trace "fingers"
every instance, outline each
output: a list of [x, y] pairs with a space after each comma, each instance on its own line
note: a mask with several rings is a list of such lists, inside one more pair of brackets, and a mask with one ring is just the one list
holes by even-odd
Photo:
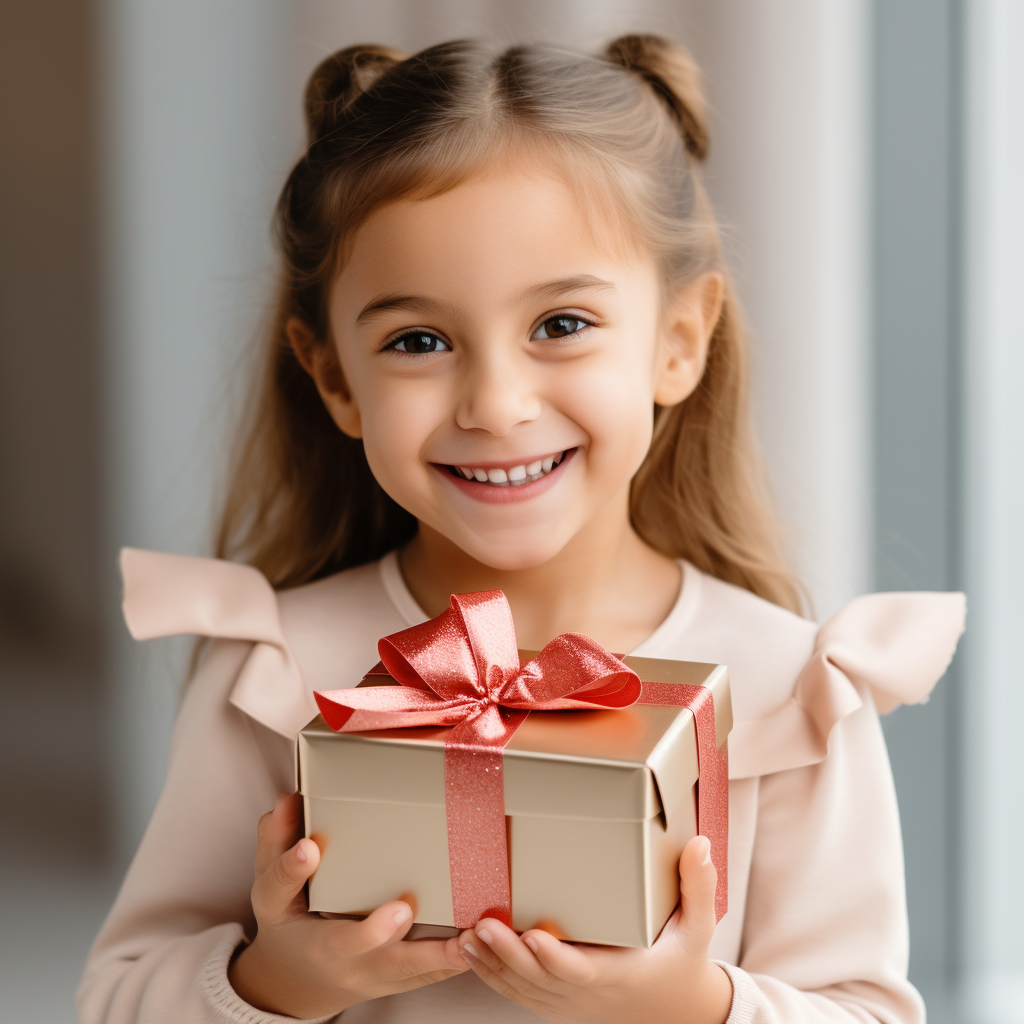
[[379, 952], [381, 969], [390, 977], [397, 979], [402, 990], [414, 988], [465, 972], [470, 968], [466, 960], [450, 947], [455, 945], [454, 940], [428, 939], [387, 944]]
[[252, 904], [258, 920], [269, 922], [279, 921], [294, 912], [296, 900], [306, 882], [319, 865], [320, 853], [318, 847], [310, 839], [301, 839], [295, 846], [287, 850], [275, 860], [257, 878], [252, 891]]
[[680, 926], [687, 931], [695, 930], [709, 939], [715, 928], [715, 897], [717, 881], [717, 872], [711, 859], [710, 841], [705, 836], [697, 836], [685, 845], [680, 860], [681, 898], [681, 911]]
[[384, 904], [362, 921], [339, 920], [331, 938], [333, 955], [340, 957], [351, 957], [364, 955], [376, 951], [380, 953], [389, 952], [386, 960], [401, 977], [411, 977], [421, 974], [440, 971], [460, 973], [466, 969], [466, 963], [459, 954], [455, 940], [417, 940], [410, 942], [400, 942], [408, 933], [414, 921], [414, 914], [409, 904], [402, 899]]
[[449, 964], [453, 966], [457, 966], [461, 969], [468, 969], [468, 964], [461, 952], [458, 937], [453, 937], [445, 941], [445, 954]]
[[532, 951], [512, 929], [495, 919], [482, 919], [475, 929], [460, 936], [460, 948], [468, 955], [467, 960], [484, 979], [489, 980], [478, 969], [479, 965], [486, 967], [488, 975], [493, 975], [525, 997], [532, 999], [545, 999], [545, 994], [565, 987], [561, 981], [542, 966]]
[[302, 806], [301, 797], [297, 794], [282, 794], [277, 797], [274, 808], [260, 818], [257, 829], [257, 849], [255, 871], [257, 876], [262, 874], [298, 840], [302, 819]]
[[392, 942], [396, 942], [405, 936], [412, 926], [414, 917], [412, 909], [406, 901], [396, 900], [380, 906], [362, 921], [344, 923], [338, 932], [340, 938], [338, 952], [344, 955], [357, 955], [366, 953]]
[[468, 945], [463, 945], [464, 954], [468, 963], [474, 972], [483, 982], [500, 995], [520, 1005], [529, 1006], [531, 1002], [535, 1003], [509, 981], [508, 976], [504, 977], [488, 964], [492, 962], [500, 966], [500, 960], [491, 953], [484, 953], [484, 960], [469, 952], [470, 949], [478, 950], [479, 946], [471, 941]]
[[596, 980], [597, 974], [592, 951], [562, 942], [544, 930], [530, 930], [523, 934], [523, 941], [534, 954], [539, 964], [553, 976], [570, 985], [581, 986], [592, 984]]
[[476, 926], [474, 935], [517, 974], [534, 984], [544, 987], [559, 981], [539, 961], [530, 947], [510, 928], [499, 921], [491, 919], [483, 919]]

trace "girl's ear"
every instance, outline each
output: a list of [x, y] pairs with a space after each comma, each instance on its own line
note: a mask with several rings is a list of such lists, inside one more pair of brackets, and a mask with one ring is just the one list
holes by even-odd
[[710, 340], [721, 314], [725, 289], [723, 275], [717, 272], [707, 272], [677, 292], [670, 300], [664, 324], [660, 358], [655, 381], [654, 403], [663, 406], [674, 406], [686, 399], [696, 388], [704, 372]]
[[353, 438], [361, 438], [361, 420], [358, 407], [347, 386], [335, 346], [318, 340], [310, 327], [298, 317], [290, 317], [286, 324], [286, 332], [296, 358], [312, 379], [329, 414], [342, 432]]

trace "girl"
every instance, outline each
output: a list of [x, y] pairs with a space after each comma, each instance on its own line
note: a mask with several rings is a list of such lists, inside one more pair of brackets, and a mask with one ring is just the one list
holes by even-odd
[[[593, 59], [548, 47], [516, 47], [496, 55], [467, 42], [435, 46], [410, 58], [380, 47], [358, 46], [332, 55], [314, 72], [305, 95], [310, 144], [287, 180], [276, 215], [285, 268], [264, 381], [224, 514], [218, 553], [250, 565], [126, 552], [126, 614], [136, 637], [189, 631], [211, 638], [181, 708], [163, 794], [116, 903], [93, 948], [78, 997], [83, 1022], [270, 1022], [288, 1018], [358, 1022], [728, 1022], [923, 1021], [923, 1006], [906, 979], [907, 938], [897, 806], [876, 711], [923, 698], [947, 665], [963, 622], [959, 595], [878, 595], [856, 601], [818, 632], [799, 615], [798, 588], [779, 557], [748, 435], [745, 355], [739, 315], [699, 176], [708, 141], [696, 70], [684, 52], [659, 37], [625, 36]], [[736, 724], [731, 737], [729, 912], [715, 927], [715, 874], [705, 838], [693, 839], [680, 858], [681, 906], [651, 950], [572, 946], [537, 928], [520, 935], [488, 918], [463, 935], [417, 926], [409, 903], [396, 899], [360, 922], [309, 916], [302, 887], [318, 865], [318, 846], [301, 836], [301, 806], [291, 792], [293, 735], [315, 712], [311, 691], [353, 685], [376, 660], [376, 639], [440, 613], [452, 593], [501, 588], [512, 605], [520, 647], [539, 648], [561, 631], [582, 631], [612, 651], [729, 664]]]

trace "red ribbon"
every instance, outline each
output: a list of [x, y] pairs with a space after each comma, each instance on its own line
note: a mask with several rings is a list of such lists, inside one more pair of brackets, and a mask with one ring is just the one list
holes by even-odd
[[687, 707], [694, 713], [698, 744], [698, 832], [709, 837], [718, 874], [715, 915], [720, 920], [727, 906], [726, 864], [728, 817], [726, 756], [717, 750], [713, 697], [707, 687], [642, 682], [622, 661], [582, 634], [566, 633], [555, 638], [528, 665], [520, 666], [511, 612], [502, 591], [452, 595], [450, 607], [433, 620], [383, 638], [377, 645], [382, 663], [369, 674], [390, 675], [399, 685], [314, 692], [325, 722], [337, 732], [355, 732], [418, 726], [451, 726], [445, 745], [445, 789], [454, 921], [461, 930], [489, 915], [511, 924], [511, 904], [501, 751], [531, 711], [622, 708], [637, 703]]

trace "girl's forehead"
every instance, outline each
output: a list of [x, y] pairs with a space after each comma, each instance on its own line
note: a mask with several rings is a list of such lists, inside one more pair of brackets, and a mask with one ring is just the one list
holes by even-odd
[[452, 260], [507, 273], [522, 265], [559, 265], [576, 262], [631, 263], [650, 260], [626, 219], [620, 215], [609, 190], [583, 178], [573, 179], [563, 167], [549, 160], [516, 160], [504, 165], [495, 161], [481, 168], [455, 186], [432, 196], [403, 198], [375, 209], [355, 232], [342, 276], [352, 271], [398, 274], [415, 270], [436, 269], [439, 263]]

